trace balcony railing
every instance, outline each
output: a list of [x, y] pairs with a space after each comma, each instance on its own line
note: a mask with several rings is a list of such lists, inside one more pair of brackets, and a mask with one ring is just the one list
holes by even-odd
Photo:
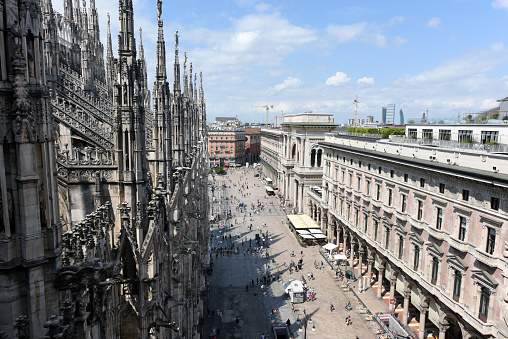
[[492, 144], [470, 143], [454, 141], [446, 140], [421, 139], [411, 138], [407, 138], [403, 136], [391, 136], [391, 142], [396, 143], [402, 144], [419, 145], [426, 146], [447, 148], [459, 150], [463, 150], [476, 152], [483, 153], [501, 153], [508, 152], [508, 145], [504, 144]]

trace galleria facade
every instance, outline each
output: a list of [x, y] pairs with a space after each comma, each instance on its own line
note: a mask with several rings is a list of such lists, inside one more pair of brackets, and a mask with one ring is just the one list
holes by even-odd
[[[319, 135], [314, 131], [330, 128], [326, 115], [316, 113], [312, 119], [307, 113], [306, 124], [295, 123], [296, 116], [286, 116], [281, 129], [261, 129], [261, 162], [265, 174], [272, 178], [282, 194], [298, 212], [308, 214], [321, 225], [329, 240], [358, 255], [347, 264], [359, 280], [359, 291], [374, 288], [378, 297], [394, 302], [393, 311], [420, 338], [508, 338], [508, 235], [506, 229], [508, 210], [508, 159], [506, 155], [507, 127], [502, 125], [406, 125], [406, 136], [387, 139], [333, 132]], [[476, 142], [463, 142], [464, 134]]]
[[117, 57], [114, 56], [108, 16], [108, 35], [106, 52], [99, 38], [98, 15], [94, 0], [89, 1], [89, 8], [80, 7], [80, 1], [64, 0], [64, 14], [54, 12], [50, 0], [0, 0], [0, 320], [0, 338], [196, 338], [203, 307], [201, 294], [205, 286], [203, 270], [208, 264], [208, 202], [206, 198], [208, 161], [208, 146], [206, 140], [206, 108], [201, 74], [195, 74], [185, 55], [181, 76], [178, 31], [175, 35], [174, 81], [171, 87], [167, 80], [161, 1], [157, 1], [158, 40], [156, 73], [153, 91], [149, 90], [141, 29], [134, 31], [133, 0], [119, 0], [119, 31]]

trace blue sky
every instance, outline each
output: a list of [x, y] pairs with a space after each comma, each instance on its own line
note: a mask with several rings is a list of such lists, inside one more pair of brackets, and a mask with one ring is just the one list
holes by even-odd
[[[174, 31], [179, 30], [180, 57], [185, 51], [196, 72], [203, 71], [208, 121], [213, 121], [216, 116], [237, 116], [247, 122], [265, 122], [265, 110], [251, 106], [268, 104], [275, 106], [270, 111], [270, 121], [277, 114], [292, 114], [307, 111], [333, 113], [336, 123], [342, 123], [353, 117], [355, 95], [359, 96], [358, 118], [374, 115], [375, 120], [381, 120], [381, 107], [395, 102], [397, 111], [402, 108], [407, 119], [418, 118], [428, 107], [430, 118], [443, 119], [498, 106], [496, 100], [508, 96], [508, 0], [440, 0], [416, 1], [412, 0], [300, 1], [211, 0], [163, 1], [163, 11], [169, 82], [173, 80], [172, 68], [174, 57]], [[135, 27], [143, 27], [143, 40], [149, 71], [149, 83], [153, 83], [155, 68], [155, 44], [157, 39], [156, 0], [134, 0]], [[118, 17], [118, 1], [97, 1], [101, 24], [101, 36], [105, 46], [107, 11], [111, 14], [113, 46], [117, 47]], [[53, 0], [55, 9], [61, 12], [62, 0]]]

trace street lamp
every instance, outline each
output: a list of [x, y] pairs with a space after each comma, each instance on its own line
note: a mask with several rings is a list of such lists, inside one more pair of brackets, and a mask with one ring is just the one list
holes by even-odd
[[[305, 309], [303, 310], [304, 316], [303, 320], [304, 334], [304, 339], [306, 339], [306, 335], [308, 323], [312, 323], [312, 320], [309, 314], [307, 314]], [[312, 329], [312, 331], [315, 331], [315, 328], [313, 324]], [[302, 331], [301, 327], [300, 329], [300, 333]], [[298, 318], [297, 321], [298, 323]]]

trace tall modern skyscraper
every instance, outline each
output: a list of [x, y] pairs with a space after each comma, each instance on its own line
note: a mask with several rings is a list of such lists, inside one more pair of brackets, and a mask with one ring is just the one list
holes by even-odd
[[385, 123], [389, 123], [394, 124], [395, 110], [395, 104], [388, 104], [386, 110], [386, 118], [384, 121]]
[[384, 123], [386, 122], [386, 119], [387, 107], [382, 107], [382, 117], [381, 122]]
[[400, 125], [404, 125], [404, 114], [402, 109], [401, 108], [399, 112], [400, 118]]

